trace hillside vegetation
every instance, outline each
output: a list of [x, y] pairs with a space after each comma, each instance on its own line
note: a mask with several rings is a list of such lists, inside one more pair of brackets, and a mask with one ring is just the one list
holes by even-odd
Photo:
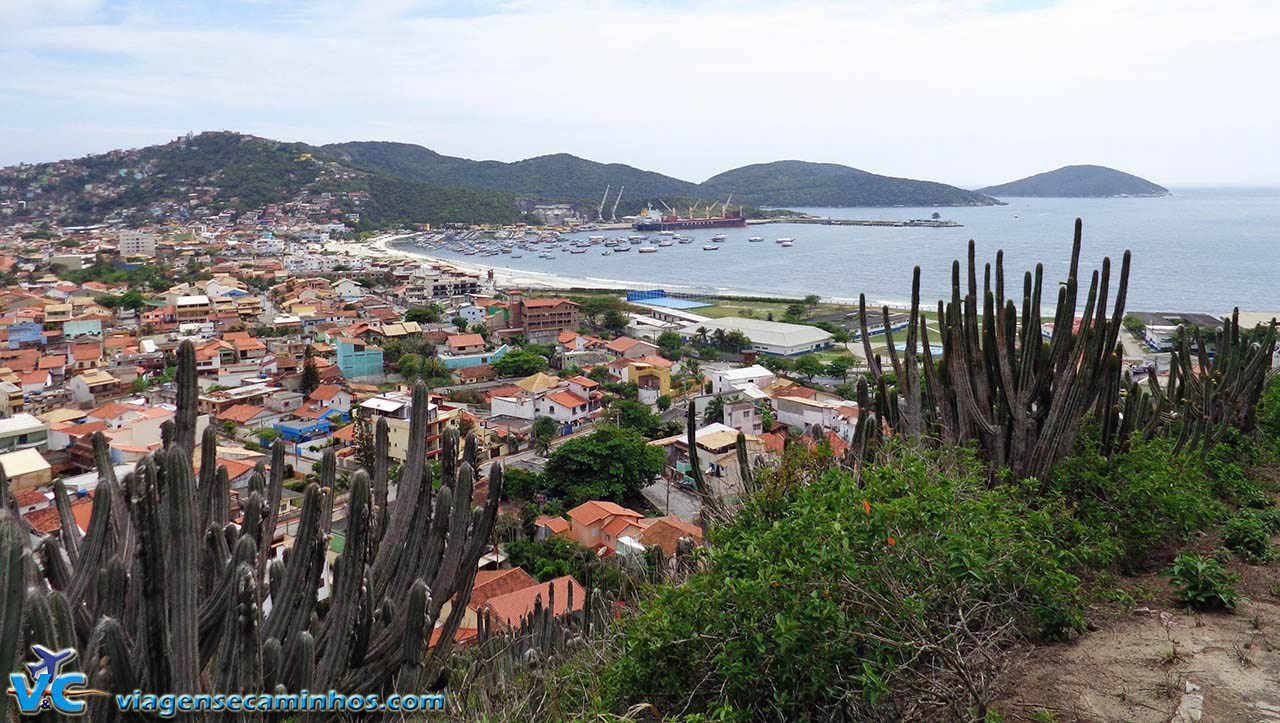
[[704, 192], [714, 195], [726, 195], [732, 191], [735, 200], [758, 205], [785, 206], [965, 206], [996, 205], [1001, 203], [979, 192], [968, 191], [941, 183], [884, 176], [837, 164], [788, 160], [746, 166], [716, 175], [700, 185]]
[[1015, 197], [1114, 197], [1133, 196], [1140, 197], [1163, 196], [1170, 194], [1166, 188], [1134, 175], [1103, 166], [1091, 165], [1072, 165], [1002, 184], [978, 189], [978, 193], [994, 196]]

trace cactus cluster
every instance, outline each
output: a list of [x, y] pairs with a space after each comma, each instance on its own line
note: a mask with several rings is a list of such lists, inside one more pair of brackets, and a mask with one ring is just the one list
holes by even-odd
[[1047, 342], [1041, 337], [1043, 265], [1023, 274], [1021, 314], [1013, 298], [1006, 298], [1003, 252], [984, 267], [980, 294], [973, 241], [968, 245], [967, 284], [962, 285], [960, 261], [953, 262], [950, 301], [936, 306], [944, 358], [933, 358], [925, 316], [920, 311], [920, 268], [914, 270], [910, 318], [903, 354], [896, 352], [887, 306], [883, 308], [888, 357], [897, 383], [890, 383], [880, 358], [871, 352], [865, 296], [859, 298], [859, 315], [864, 348], [874, 385], [874, 402], [865, 382], [858, 382], [859, 407], [874, 410], [875, 425], [863, 413], [854, 436], [853, 453], [860, 457], [874, 448], [877, 438], [890, 434], [948, 444], [977, 443], [995, 469], [1008, 469], [1018, 478], [1041, 477], [1072, 449], [1083, 420], [1091, 415], [1101, 423], [1104, 444], [1113, 451], [1138, 430], [1148, 437], [1160, 432], [1179, 435], [1179, 444], [1213, 444], [1232, 426], [1249, 429], [1276, 341], [1274, 324], [1251, 335], [1240, 331], [1237, 313], [1217, 335], [1218, 355], [1210, 362], [1196, 330], [1200, 358], [1192, 358], [1185, 333], [1176, 353], [1170, 389], [1163, 393], [1153, 374], [1145, 391], [1122, 372], [1123, 351], [1118, 341], [1126, 300], [1131, 255], [1125, 251], [1110, 313], [1111, 261], [1105, 257], [1101, 269], [1092, 272], [1083, 310], [1076, 327], [1081, 278], [1079, 274], [1082, 222], [1076, 219], [1068, 278], [1058, 287], [1052, 334]]
[[[336, 462], [332, 449], [324, 453], [317, 482], [306, 487], [292, 545], [277, 557], [273, 552], [285, 470], [283, 442], [274, 443], [269, 469], [259, 462], [240, 505], [241, 519], [232, 521], [227, 471], [216, 462], [217, 435], [211, 427], [203, 433], [199, 474], [191, 466], [197, 428], [194, 350], [186, 341], [179, 348], [177, 412], [163, 430], [164, 447], [143, 459], [125, 479], [116, 480], [105, 437], [98, 433], [92, 441], [100, 477], [88, 530], [81, 538], [60, 484], [55, 495], [63, 527], [58, 537], [43, 537], [34, 556], [13, 514], [0, 512], [0, 655], [7, 664], [31, 644], [77, 648], [92, 688], [121, 693], [290, 692], [337, 689], [349, 693], [417, 692], [440, 674], [470, 595], [478, 560], [488, 547], [502, 488], [502, 470], [494, 465], [484, 508], [470, 508], [476, 461], [474, 438], [467, 438], [462, 462], [458, 462], [458, 434], [445, 431], [438, 486], [426, 457], [427, 391], [421, 383], [414, 389], [409, 447], [393, 503], [388, 503], [387, 421], [376, 424], [377, 464], [353, 475], [347, 507], [345, 548], [326, 575], [326, 552], [334, 521]], [[94, 698], [89, 712], [94, 721], [118, 715], [107, 698]], [[328, 581], [330, 593], [327, 613], [318, 604], [318, 591]], [[441, 627], [438, 645], [427, 650], [436, 625]], [[452, 611], [441, 621], [442, 605], [452, 598]]]

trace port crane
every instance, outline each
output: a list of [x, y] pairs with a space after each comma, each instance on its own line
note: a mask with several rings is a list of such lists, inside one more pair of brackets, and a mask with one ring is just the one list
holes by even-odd
[[611, 212], [611, 222], [617, 222], [616, 212], [625, 186], [621, 186], [616, 198], [613, 206]]
[[661, 199], [658, 199], [660, 204], [673, 216], [678, 216], [677, 212], [675, 211]]
[[727, 209], [730, 202], [732, 198], [733, 193], [730, 193], [728, 197], [724, 203], [722, 208], [722, 212], [721, 217], [727, 217]]
[[603, 208], [606, 202], [611, 189], [611, 184], [606, 186], [606, 190], [599, 205], [597, 213], [597, 222], [603, 222]]

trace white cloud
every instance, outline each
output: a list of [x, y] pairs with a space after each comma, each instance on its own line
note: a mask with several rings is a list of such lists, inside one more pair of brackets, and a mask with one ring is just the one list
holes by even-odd
[[1280, 5], [1268, 2], [1064, 0], [1053, 5], [966, 1], [838, 2], [493, 2], [483, 6], [409, 1], [193, 5], [187, 13], [162, 4], [136, 3], [108, 14], [88, 1], [63, 0], [59, 15], [34, 18], [28, 7], [19, 32], [0, 34], [0, 104], [18, 109], [4, 124], [18, 128], [0, 148], [0, 162], [43, 159], [160, 141], [189, 129], [233, 129], [292, 140], [386, 139], [420, 143], [445, 153], [506, 160], [563, 151], [603, 161], [625, 162], [695, 180], [744, 163], [791, 157], [845, 163], [877, 172], [971, 184], [997, 182], [1075, 162], [1109, 164], [1166, 183], [1280, 183], [1280, 149], [1273, 126], [1280, 102], [1269, 90], [1270, 75], [1280, 64]]

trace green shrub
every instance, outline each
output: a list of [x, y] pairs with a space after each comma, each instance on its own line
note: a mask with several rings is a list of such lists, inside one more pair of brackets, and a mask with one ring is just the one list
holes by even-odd
[[976, 636], [992, 632], [977, 619], [1014, 621], [1018, 630], [1037, 637], [1060, 638], [1083, 628], [1079, 580], [1065, 568], [1053, 543], [1053, 512], [1028, 508], [1020, 488], [988, 489], [984, 466], [953, 448], [944, 452], [902, 456], [884, 464], [864, 467], [859, 479], [835, 467], [805, 484], [781, 486], [769, 473], [761, 473], [766, 490], [745, 504], [731, 523], [711, 531], [714, 549], [709, 568], [681, 586], [664, 588], [626, 628], [621, 659], [612, 667], [621, 703], [651, 702], [659, 708], [727, 715], [729, 711], [754, 711], [753, 719], [819, 720], [880, 714], [891, 695], [902, 691], [919, 660], [920, 644], [983, 609], [965, 623]]
[[1239, 578], [1226, 570], [1219, 561], [1211, 558], [1204, 558], [1194, 553], [1187, 553], [1178, 557], [1170, 568], [1165, 574], [1178, 589], [1175, 595], [1179, 601], [1195, 610], [1229, 609], [1234, 608], [1240, 597], [1234, 586]]
[[1270, 511], [1246, 510], [1238, 516], [1230, 519], [1224, 524], [1222, 537], [1225, 547], [1237, 553], [1250, 562], [1264, 562], [1275, 557], [1275, 549], [1271, 539], [1276, 530], [1273, 525], [1280, 521], [1280, 515], [1265, 513]]

